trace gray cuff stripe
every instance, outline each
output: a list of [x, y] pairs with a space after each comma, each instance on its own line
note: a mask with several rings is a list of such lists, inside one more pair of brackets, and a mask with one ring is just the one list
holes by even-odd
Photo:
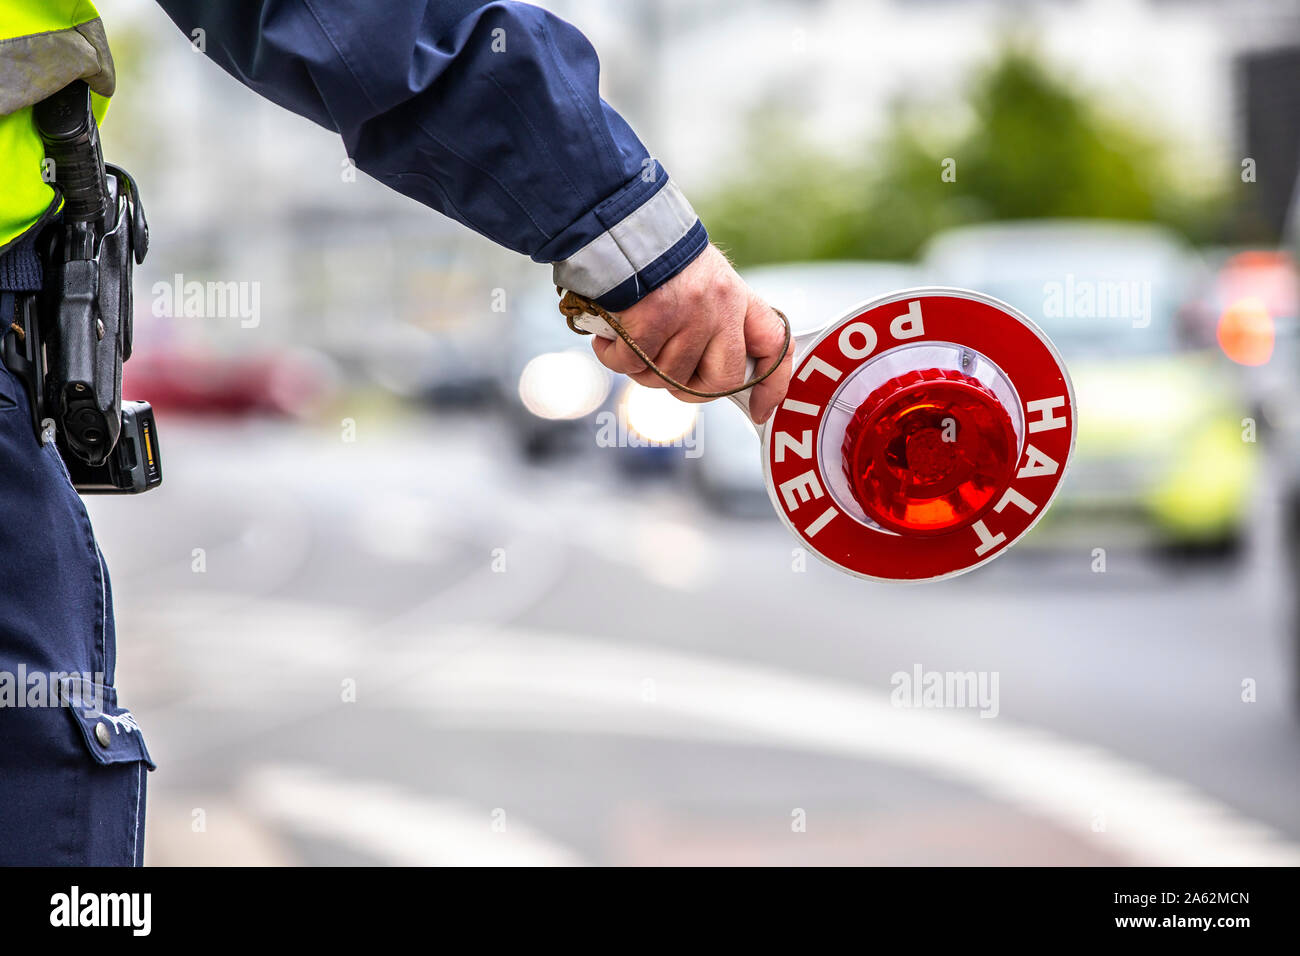
[[42, 100], [77, 79], [85, 79], [93, 91], [107, 97], [115, 91], [115, 71], [101, 19], [96, 18], [61, 30], [0, 40], [0, 115], [8, 115]]
[[591, 298], [603, 295], [646, 268], [667, 252], [689, 232], [699, 218], [677, 185], [670, 180], [650, 199], [613, 227], [594, 239], [570, 257], [553, 265], [553, 280], [556, 285]]

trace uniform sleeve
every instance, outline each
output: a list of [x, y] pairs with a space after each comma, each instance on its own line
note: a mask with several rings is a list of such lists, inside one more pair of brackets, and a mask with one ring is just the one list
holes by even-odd
[[544, 10], [524, 3], [463, 0], [158, 0], [187, 36], [201, 29], [207, 55], [238, 80], [265, 97], [340, 134], [357, 167], [392, 188], [537, 261], [553, 263], [555, 283], [593, 298], [609, 310], [623, 310], [676, 274], [705, 248], [708, 236], [689, 203], [622, 118], [598, 96], [599, 61], [590, 43], [576, 28]]

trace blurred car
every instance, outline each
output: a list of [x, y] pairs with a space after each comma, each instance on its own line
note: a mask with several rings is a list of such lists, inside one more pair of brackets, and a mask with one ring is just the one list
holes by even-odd
[[1209, 254], [1211, 276], [1198, 306], [1196, 335], [1210, 346], [1217, 344], [1233, 362], [1244, 391], [1263, 426], [1293, 434], [1300, 431], [1300, 409], [1296, 400], [1300, 375], [1300, 317], [1300, 278], [1293, 256], [1283, 249], [1220, 249]]
[[[917, 269], [904, 263], [832, 261], [765, 266], [745, 271], [744, 278], [763, 298], [788, 315], [795, 335], [819, 329], [855, 305], [873, 297], [917, 284]], [[756, 435], [746, 416], [729, 401], [720, 400], [701, 407], [699, 437], [701, 454], [692, 461], [691, 475], [699, 492], [712, 508], [739, 516], [770, 516], [772, 512], [764, 482]]]
[[377, 327], [364, 346], [361, 363], [367, 377], [402, 399], [427, 402], [436, 406], [480, 405], [496, 398], [495, 353], [499, 340], [491, 323], [484, 319], [477, 328], [464, 322], [450, 328], [431, 329], [400, 323]]
[[550, 287], [520, 296], [506, 332], [506, 343], [497, 373], [497, 388], [504, 398], [505, 416], [521, 452], [531, 460], [540, 461], [557, 454], [596, 447], [617, 449], [616, 466], [626, 471], [655, 473], [674, 470], [692, 448], [699, 406], [679, 402], [662, 389], [650, 389], [610, 373], [595, 357], [588, 338], [573, 333], [557, 309], [554, 291]]
[[520, 451], [529, 459], [541, 460], [591, 440], [595, 413], [604, 405], [613, 385], [613, 375], [596, 360], [587, 342], [571, 331], [555, 307], [554, 293], [542, 290], [519, 296], [505, 334], [505, 344], [497, 371], [497, 389], [503, 398], [504, 413]]
[[[1300, 316], [1300, 269], [1296, 268], [1300, 249], [1234, 249], [1216, 254], [1214, 276], [1204, 300], [1204, 312], [1209, 320], [1209, 332], [1237, 364], [1238, 374], [1258, 414], [1261, 427], [1266, 427], [1268, 448], [1273, 452], [1274, 472], [1281, 487], [1282, 530], [1289, 580], [1300, 581]], [[1300, 715], [1300, 602], [1293, 587], [1287, 611], [1290, 617], [1294, 677], [1293, 696], [1296, 712]]]
[[1242, 539], [1257, 468], [1257, 444], [1242, 437], [1250, 406], [1220, 349], [1196, 341], [1183, 323], [1186, 308], [1202, 278], [1200, 259], [1174, 234], [1158, 226], [1120, 222], [1043, 220], [965, 227], [935, 237], [923, 258], [928, 283], [981, 290], [1022, 310], [1044, 329], [1067, 361], [1079, 404], [1076, 452], [1059, 497], [1033, 536], [1041, 543], [1077, 534], [1089, 540], [1152, 544], [1181, 553], [1223, 553]]
[[128, 399], [144, 398], [160, 411], [193, 415], [232, 416], [259, 414], [302, 418], [313, 414], [336, 392], [337, 378], [333, 364], [322, 353], [302, 348], [231, 354], [204, 348], [167, 346], [137, 349], [123, 368], [123, 396]]

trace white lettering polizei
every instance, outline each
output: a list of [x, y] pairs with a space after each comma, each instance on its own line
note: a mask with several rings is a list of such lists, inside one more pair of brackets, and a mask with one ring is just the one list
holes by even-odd
[[839, 513], [837, 509], [833, 507], [829, 507], [805, 529], [805, 533], [808, 538], [812, 538], [821, 530], [829, 524]]
[[782, 431], [776, 433], [774, 437], [775, 450], [774, 455], [776, 462], [780, 463], [785, 461], [785, 454], [787, 450], [791, 451], [799, 457], [806, 460], [812, 457], [812, 437], [813, 433], [811, 429], [803, 431], [801, 438], [797, 443], [789, 433]]
[[792, 412], [816, 417], [821, 411], [820, 406], [787, 398], [783, 401], [782, 406], [785, 409]]
[[789, 511], [795, 511], [801, 503], [806, 502], [813, 498], [819, 498], [823, 496], [824, 492], [814, 470], [811, 469], [781, 484], [779, 489]]
[[908, 305], [908, 312], [895, 317], [890, 324], [890, 332], [894, 339], [899, 340], [921, 336], [924, 332], [921, 310], [921, 305], [919, 301], [911, 301]]
[[[877, 338], [874, 328], [869, 324], [862, 322], [855, 322], [845, 327], [841, 331], [838, 338], [838, 345], [842, 354], [848, 359], [853, 360], [864, 358], [869, 355], [875, 350], [877, 343]], [[862, 342], [860, 346], [854, 344], [854, 336], [861, 338]]]
[[811, 355], [797, 374], [797, 378], [801, 381], [807, 381], [810, 375], [815, 371], [824, 375], [832, 381], [838, 381], [841, 375], [841, 371], [815, 355]]

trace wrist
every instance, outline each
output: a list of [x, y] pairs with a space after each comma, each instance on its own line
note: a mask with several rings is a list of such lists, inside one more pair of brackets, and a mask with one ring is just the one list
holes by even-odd
[[547, 254], [574, 244], [573, 236], [556, 238], [534, 258], [553, 262], [554, 284], [585, 296], [611, 312], [624, 311], [681, 272], [708, 248], [708, 234], [681, 190], [660, 169], [658, 177], [638, 177], [613, 196], [606, 199], [581, 220], [580, 231], [587, 241], [561, 259], [548, 259]]

